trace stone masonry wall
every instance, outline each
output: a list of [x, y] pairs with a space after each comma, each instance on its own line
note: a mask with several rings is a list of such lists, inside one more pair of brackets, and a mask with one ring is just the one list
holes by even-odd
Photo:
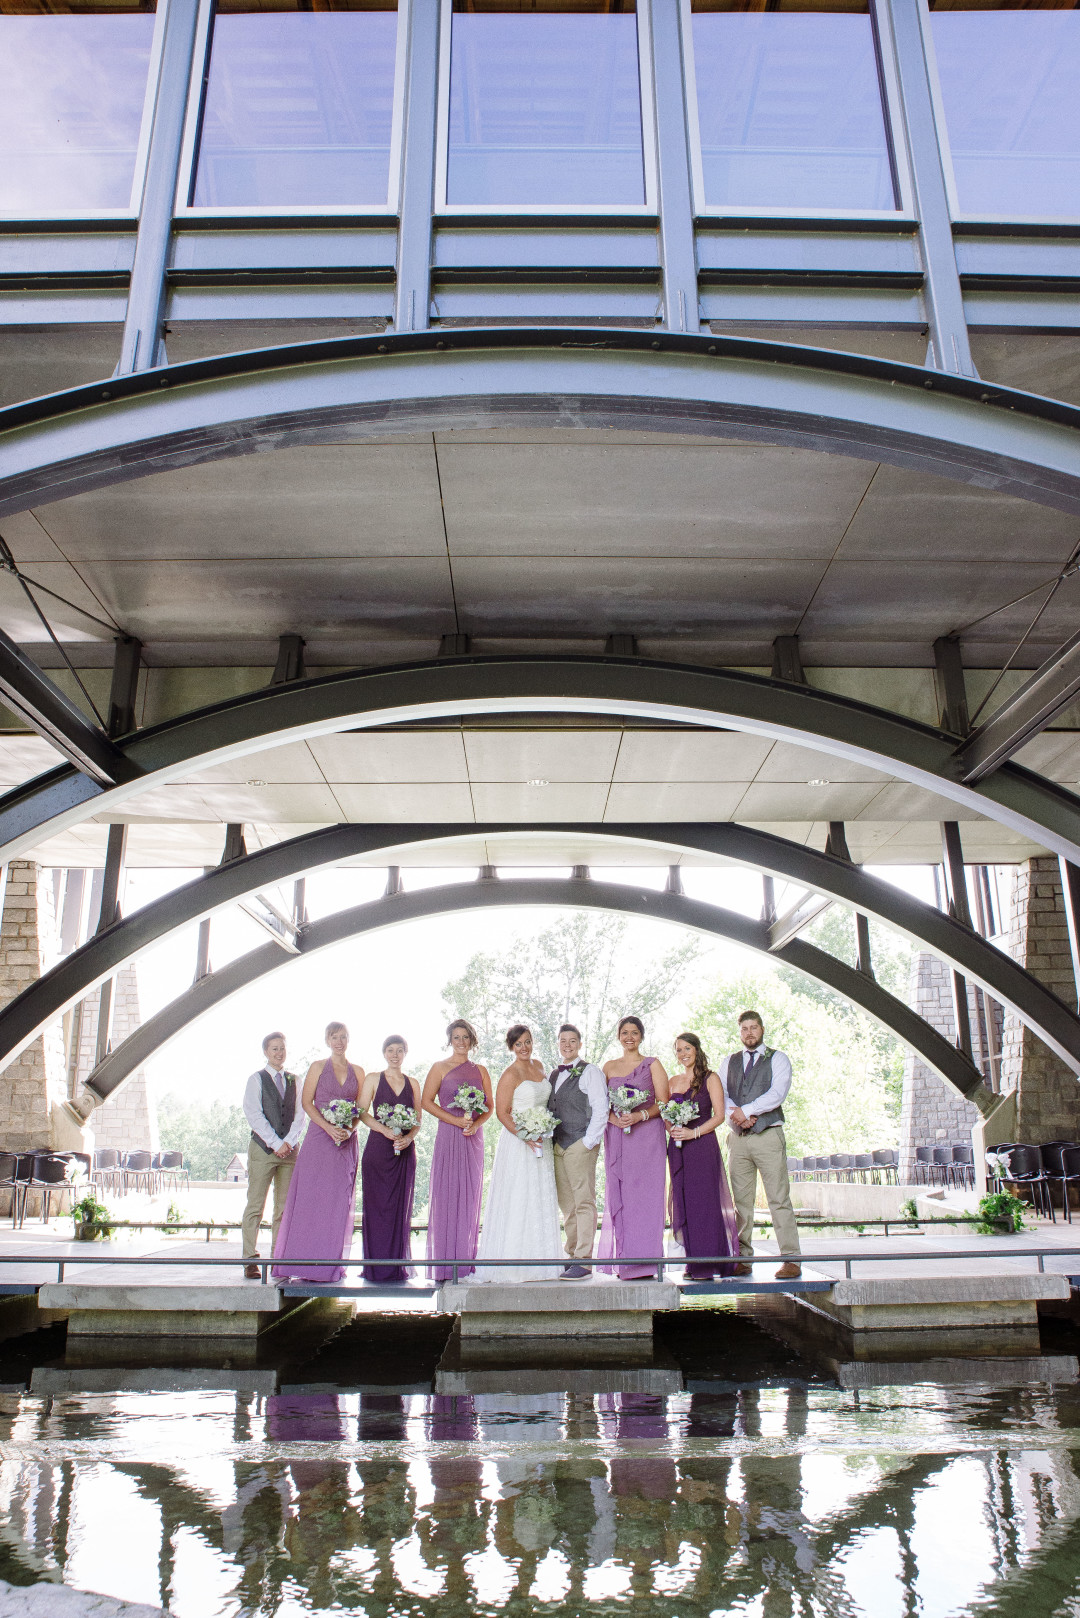
[[[0, 1148], [21, 1152], [52, 1145], [51, 1108], [67, 1097], [63, 1024], [59, 1019], [0, 1074]], [[55, 956], [57, 941], [51, 881], [32, 861], [12, 861], [8, 868], [0, 917], [0, 1001], [4, 1006], [36, 978]]]
[[[1006, 945], [1013, 957], [1070, 1006], [1077, 1006], [1076, 989], [1069, 944], [1063, 891], [1056, 856], [1038, 856], [1017, 867], [1011, 896]], [[1018, 1091], [1016, 1139], [1036, 1144], [1063, 1138], [1076, 1138], [1080, 1121], [1080, 1087], [1072, 1071], [1014, 1016], [1006, 1010], [1003, 1029], [1002, 1091]]]
[[[970, 1143], [972, 1129], [978, 1117], [977, 1109], [909, 1051], [904, 1066], [900, 1131], [900, 1177], [902, 1182], [911, 1183], [916, 1148]], [[914, 959], [909, 1000], [915, 1010], [951, 1042], [956, 1040], [951, 971], [940, 959], [922, 952]]]
[[[97, 1147], [126, 1151], [144, 1149], [155, 1153], [160, 1149], [156, 1101], [143, 1070], [139, 1069], [128, 1079], [120, 1090], [92, 1114], [91, 1121]], [[112, 1045], [116, 1046], [140, 1025], [141, 1020], [135, 966], [130, 964], [117, 975], [113, 990]], [[84, 1020], [93, 1024], [90, 1065], [96, 1048], [98, 997], [95, 993], [90, 1015]]]

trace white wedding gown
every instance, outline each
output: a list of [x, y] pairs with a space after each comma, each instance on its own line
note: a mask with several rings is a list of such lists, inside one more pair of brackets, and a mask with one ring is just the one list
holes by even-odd
[[[477, 1257], [495, 1259], [536, 1258], [554, 1260], [552, 1267], [517, 1267], [510, 1265], [477, 1269], [470, 1284], [558, 1279], [566, 1260], [563, 1254], [551, 1140], [542, 1143], [542, 1155], [538, 1157], [530, 1146], [500, 1126], [478, 1248]], [[522, 1080], [514, 1094], [514, 1110], [547, 1105], [552, 1086], [545, 1080]]]

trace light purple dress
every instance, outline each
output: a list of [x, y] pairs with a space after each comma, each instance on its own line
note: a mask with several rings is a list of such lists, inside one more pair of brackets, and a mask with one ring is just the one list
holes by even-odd
[[[429, 1259], [474, 1258], [477, 1252], [484, 1173], [484, 1141], [482, 1128], [467, 1137], [462, 1129], [439, 1119], [430, 1173], [427, 1255]], [[469, 1060], [450, 1069], [440, 1083], [437, 1099], [443, 1110], [461, 1118], [465, 1114], [453, 1104], [453, 1098], [464, 1084], [484, 1090], [480, 1068]], [[450, 1280], [454, 1274], [451, 1266], [436, 1263], [429, 1272], [435, 1280]], [[460, 1278], [474, 1273], [471, 1265], [462, 1265], [457, 1272]]]
[[[344, 1267], [316, 1267], [295, 1261], [343, 1258], [351, 1247], [358, 1154], [356, 1133], [340, 1147], [317, 1125], [309, 1125], [298, 1155], [274, 1252], [273, 1277], [279, 1281], [295, 1279], [311, 1283], [339, 1283], [345, 1275]], [[338, 1098], [357, 1102], [360, 1082], [350, 1064], [344, 1085], [339, 1085], [329, 1058], [319, 1076], [313, 1102], [319, 1110]]]
[[[666, 1131], [660, 1118], [634, 1125], [628, 1135], [610, 1123], [605, 1129], [605, 1208], [598, 1249], [598, 1267], [623, 1279], [655, 1279], [655, 1266], [610, 1263], [622, 1254], [639, 1258], [663, 1253], [666, 1181]], [[656, 1099], [651, 1074], [651, 1058], [645, 1056], [631, 1074], [608, 1082], [609, 1091], [625, 1086], [646, 1092], [649, 1105]]]

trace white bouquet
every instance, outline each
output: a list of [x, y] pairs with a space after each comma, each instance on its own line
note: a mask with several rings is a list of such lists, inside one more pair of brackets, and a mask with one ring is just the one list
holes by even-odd
[[[376, 1110], [376, 1115], [379, 1121], [396, 1136], [400, 1136], [414, 1129], [418, 1122], [417, 1114], [413, 1108], [400, 1103], [393, 1106], [384, 1102]], [[397, 1153], [403, 1148], [396, 1139], [393, 1150]]]
[[477, 1116], [487, 1110], [488, 1103], [484, 1091], [478, 1086], [462, 1084], [457, 1091], [453, 1098], [453, 1104], [470, 1118]]
[[[651, 1103], [652, 1098], [644, 1091], [632, 1086], [625, 1085], [609, 1091], [609, 1099], [612, 1110], [619, 1114], [630, 1114], [644, 1103]], [[627, 1135], [631, 1133], [631, 1125], [623, 1126], [623, 1133]]]
[[[354, 1102], [342, 1098], [332, 1102], [320, 1109], [323, 1117], [336, 1127], [347, 1130], [352, 1130], [359, 1116], [359, 1110]], [[344, 1145], [343, 1141], [338, 1145]]]
[[538, 1157], [542, 1154], [542, 1142], [552, 1137], [559, 1124], [559, 1118], [543, 1106], [530, 1106], [512, 1114], [518, 1137], [527, 1143]]
[[[670, 1100], [660, 1105], [660, 1114], [664, 1121], [672, 1127], [681, 1128], [687, 1127], [696, 1121], [697, 1115], [697, 1107], [694, 1101], [686, 1101]], [[680, 1140], [675, 1143], [681, 1150], [684, 1143]]]

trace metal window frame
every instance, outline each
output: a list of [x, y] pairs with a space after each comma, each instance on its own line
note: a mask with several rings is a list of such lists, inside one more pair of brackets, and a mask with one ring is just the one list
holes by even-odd
[[679, 0], [684, 46], [688, 127], [690, 143], [695, 218], [702, 222], [732, 218], [761, 220], [764, 225], [773, 220], [820, 220], [825, 223], [870, 220], [892, 225], [916, 220], [910, 157], [903, 131], [900, 85], [889, 31], [880, 14], [880, 0], [869, 0], [869, 15], [876, 56], [886, 143], [898, 196], [894, 209], [887, 210], [768, 207], [746, 204], [709, 205], [705, 193], [691, 0]]
[[968, 213], [961, 209], [942, 89], [931, 14], [926, 0], [919, 0], [918, 7], [935, 123], [951, 218], [955, 223], [966, 225], [1018, 225], [1074, 227], [1080, 222], [1080, 205], [1073, 215], [1054, 216], [1040, 214], [1024, 215], [1008, 214]]
[[450, 204], [447, 200], [451, 66], [453, 43], [453, 0], [440, 0], [440, 25], [434, 201], [433, 210], [436, 221], [452, 222], [459, 218], [490, 218], [493, 223], [508, 219], [536, 219], [589, 217], [601, 222], [606, 218], [631, 218], [646, 221], [656, 218], [658, 196], [654, 95], [651, 65], [651, 17], [648, 0], [636, 0], [635, 10], [640, 116], [645, 202], [639, 205], [563, 204], [537, 203], [507, 204]]
[[138, 139], [136, 146], [129, 205], [125, 208], [93, 210], [48, 210], [41, 212], [0, 213], [0, 232], [8, 225], [44, 221], [100, 222], [107, 223], [111, 221], [130, 223], [138, 220], [145, 185], [151, 135], [160, 79], [162, 51], [169, 0], [157, 0]]
[[189, 96], [174, 207], [174, 218], [179, 224], [215, 223], [222, 220], [271, 220], [302, 225], [307, 221], [374, 219], [394, 223], [400, 203], [405, 97], [405, 59], [408, 25], [408, 0], [396, 0], [395, 60], [386, 203], [355, 205], [327, 204], [252, 204], [240, 206], [197, 206], [191, 201], [196, 183], [203, 114], [210, 73], [215, 0], [201, 0]]

